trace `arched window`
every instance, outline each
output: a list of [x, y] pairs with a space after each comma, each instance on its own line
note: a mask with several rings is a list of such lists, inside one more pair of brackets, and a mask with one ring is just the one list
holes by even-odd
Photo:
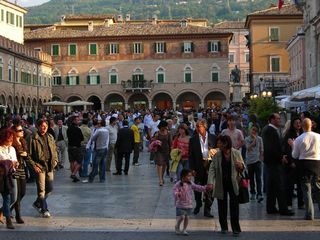
[[27, 66], [27, 74], [26, 79], [27, 77], [26, 82], [27, 84], [31, 84], [31, 67], [29, 66]]
[[73, 68], [68, 72], [68, 76], [66, 78], [66, 85], [70, 86], [75, 85], [79, 85], [80, 83], [79, 73], [77, 69]]
[[10, 59], [8, 63], [8, 80], [11, 81], [12, 81], [13, 70], [11, 69], [13, 68], [12, 64], [12, 60]]
[[0, 80], [3, 80], [3, 60], [1, 56], [0, 59]]
[[140, 68], [136, 68], [133, 73], [132, 78], [132, 87], [135, 88], [139, 88], [144, 86], [144, 77], [143, 70]]
[[159, 66], [156, 70], [156, 82], [159, 83], [164, 83], [165, 81], [165, 70], [164, 68], [160, 66], [160, 68]]
[[184, 69], [184, 82], [189, 83], [193, 82], [192, 81], [192, 69], [190, 65], [186, 65]]
[[38, 84], [37, 81], [37, 76], [36, 67], [33, 68], [32, 84], [33, 85], [37, 85]]
[[21, 68], [21, 72], [20, 77], [21, 75], [20, 82], [23, 83], [27, 83], [27, 75], [25, 71], [24, 65], [22, 63]]
[[100, 77], [97, 70], [95, 68], [91, 68], [87, 77], [87, 84], [90, 85], [95, 85], [100, 84]]
[[114, 67], [112, 67], [109, 71], [109, 84], [117, 84], [118, 80], [118, 70]]
[[53, 86], [61, 85], [62, 83], [61, 72], [56, 68], [55, 68], [52, 73], [53, 81]]

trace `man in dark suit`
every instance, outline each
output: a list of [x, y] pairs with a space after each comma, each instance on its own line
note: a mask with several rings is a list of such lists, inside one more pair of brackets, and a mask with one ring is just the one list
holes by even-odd
[[[268, 214], [274, 214], [279, 213], [282, 215], [292, 215], [295, 213], [288, 210], [286, 203], [285, 189], [282, 175], [283, 173], [283, 164], [287, 161], [285, 157], [282, 152], [282, 142], [279, 128], [281, 124], [281, 119], [279, 114], [273, 113], [269, 118], [269, 124], [264, 127], [262, 131], [263, 144], [264, 148], [264, 162], [267, 168], [267, 200], [266, 209]], [[279, 211], [276, 207], [276, 201], [278, 203]]]
[[[190, 140], [189, 145], [189, 161], [190, 167], [195, 177], [195, 183], [201, 185], [206, 185], [208, 176], [208, 171], [212, 156], [216, 153], [216, 139], [215, 135], [212, 135], [207, 132], [207, 123], [205, 119], [199, 119], [196, 124], [196, 131]], [[204, 200], [205, 204], [204, 209], [204, 216], [209, 217], [214, 217], [211, 213], [211, 206], [213, 202], [212, 193], [204, 193]], [[198, 214], [202, 205], [202, 193], [198, 192], [194, 192], [195, 194], [196, 206], [194, 210], [194, 214]]]
[[124, 174], [128, 176], [130, 157], [130, 155], [134, 147], [134, 134], [132, 130], [130, 129], [128, 125], [129, 125], [127, 120], [123, 120], [123, 128], [119, 129], [116, 143], [115, 147], [117, 151], [117, 156], [116, 169], [117, 171], [112, 175], [121, 175], [122, 173], [122, 164], [123, 156], [125, 159], [125, 163]]

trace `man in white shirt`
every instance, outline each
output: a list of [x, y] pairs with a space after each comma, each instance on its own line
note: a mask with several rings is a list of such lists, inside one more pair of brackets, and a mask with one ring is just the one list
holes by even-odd
[[118, 131], [117, 120], [115, 117], [111, 117], [109, 120], [109, 124], [107, 127], [107, 128], [109, 132], [109, 143], [107, 156], [106, 161], [106, 171], [109, 172], [110, 172], [111, 164], [113, 156], [114, 154], [115, 158], [115, 164], [116, 166], [116, 162], [117, 156], [116, 158], [115, 143], [116, 145]]
[[299, 171], [300, 181], [303, 193], [305, 205], [306, 205], [305, 216], [305, 220], [314, 220], [314, 209], [312, 195], [312, 191], [319, 193], [320, 191], [320, 183], [319, 179], [320, 175], [320, 134], [312, 132], [312, 122], [309, 118], [305, 118], [302, 123], [302, 127], [304, 131], [295, 141], [291, 139], [288, 140], [289, 145], [291, 145], [293, 149], [292, 154], [292, 158], [299, 159], [297, 167]]

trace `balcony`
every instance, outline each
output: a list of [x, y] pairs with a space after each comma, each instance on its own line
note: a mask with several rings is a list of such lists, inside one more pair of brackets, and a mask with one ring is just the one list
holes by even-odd
[[136, 81], [128, 80], [126, 81], [122, 81], [121, 84], [123, 86], [123, 90], [126, 92], [151, 92], [151, 90], [153, 87], [153, 80], [142, 80]]

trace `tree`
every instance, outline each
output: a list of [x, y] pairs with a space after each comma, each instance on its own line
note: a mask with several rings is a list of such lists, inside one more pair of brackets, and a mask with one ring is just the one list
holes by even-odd
[[260, 126], [265, 126], [268, 122], [268, 118], [272, 113], [280, 111], [279, 110], [279, 108], [272, 98], [259, 98], [258, 96], [258, 98], [250, 100], [250, 103], [249, 114], [256, 114], [259, 122], [260, 124]]

